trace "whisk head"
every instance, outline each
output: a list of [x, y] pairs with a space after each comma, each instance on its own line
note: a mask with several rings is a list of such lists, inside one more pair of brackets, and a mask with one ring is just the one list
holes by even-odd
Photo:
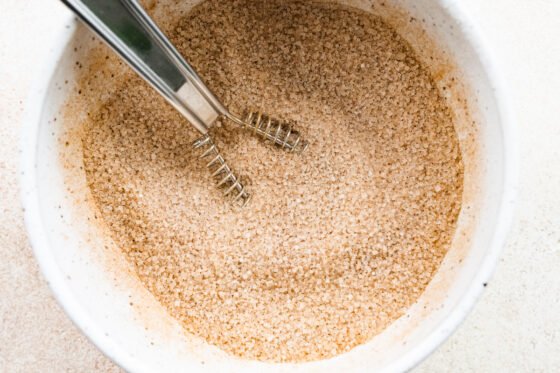
[[272, 118], [267, 115], [257, 111], [250, 111], [244, 116], [244, 120], [242, 126], [247, 128], [252, 131], [255, 135], [259, 135], [265, 139], [273, 143], [283, 149], [285, 149], [291, 152], [302, 152], [306, 150], [308, 146], [308, 142], [301, 139], [300, 133], [292, 128], [291, 125]]
[[[243, 120], [231, 115], [227, 116], [235, 122], [245, 128], [249, 129], [252, 133], [265, 139], [271, 142], [275, 145], [290, 152], [302, 152], [306, 150], [309, 142], [302, 140], [300, 133], [292, 128], [290, 124], [272, 118], [265, 114], [255, 111], [246, 113]], [[250, 199], [250, 195], [245, 189], [239, 177], [236, 177], [233, 171], [228, 165], [220, 153], [209, 134], [207, 133], [193, 143], [194, 148], [203, 150], [200, 157], [210, 159], [206, 166], [210, 169], [213, 177], [217, 180], [217, 188], [224, 189], [224, 196], [231, 196], [234, 203], [240, 206], [245, 206]]]
[[196, 149], [204, 149], [200, 157], [201, 159], [205, 158], [210, 159], [206, 166], [212, 172], [212, 176], [216, 179], [218, 188], [224, 189], [224, 196], [231, 196], [234, 203], [242, 207], [246, 205], [250, 199], [250, 195], [245, 189], [241, 181], [240, 177], [236, 177], [232, 169], [227, 164], [225, 160], [220, 153], [209, 134], [206, 134], [193, 143], [193, 147]]

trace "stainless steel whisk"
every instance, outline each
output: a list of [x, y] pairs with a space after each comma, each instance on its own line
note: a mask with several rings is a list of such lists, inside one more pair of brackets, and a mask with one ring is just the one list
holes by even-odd
[[216, 180], [218, 187], [238, 205], [243, 206], [249, 201], [250, 195], [243, 185], [241, 178], [237, 177], [221, 155], [208, 131], [219, 117], [224, 117], [277, 146], [288, 151], [303, 152], [309, 144], [301, 139], [301, 135], [288, 124], [272, 118], [265, 114], [254, 111], [247, 112], [242, 118], [232, 113], [222, 104], [205, 84], [196, 72], [178, 52], [136, 0], [61, 0], [96, 33], [114, 49], [137, 73], [149, 83], [203, 135], [192, 145], [201, 152], [200, 158], [208, 160], [207, 166]]

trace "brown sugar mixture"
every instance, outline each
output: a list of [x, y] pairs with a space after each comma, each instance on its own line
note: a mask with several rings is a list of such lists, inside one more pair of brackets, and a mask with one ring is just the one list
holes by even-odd
[[429, 74], [408, 44], [380, 18], [359, 10], [331, 4], [285, 0], [207, 0], [184, 16], [168, 35], [214, 91], [234, 113], [248, 108], [261, 109], [281, 119], [294, 120], [311, 145], [305, 154], [292, 154], [272, 147], [230, 123], [222, 122], [212, 133], [226, 158], [247, 180], [253, 198], [249, 206], [238, 211], [225, 202], [191, 144], [200, 135], [146, 84], [130, 71], [114, 91], [104, 93], [109, 99], [86, 120], [83, 142], [87, 178], [102, 217], [127, 259], [133, 263], [142, 282], [183, 326], [185, 330], [234, 355], [245, 358], [281, 362], [306, 361], [333, 357], [369, 340], [406, 312], [423, 292], [449, 249], [461, 205], [464, 168], [451, 114]]

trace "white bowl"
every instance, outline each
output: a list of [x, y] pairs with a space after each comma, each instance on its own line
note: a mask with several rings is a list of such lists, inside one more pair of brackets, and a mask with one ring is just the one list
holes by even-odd
[[[480, 35], [454, 0], [385, 0], [388, 6], [381, 6], [378, 1], [352, 0], [345, 3], [383, 14], [416, 49], [422, 59], [436, 58], [430, 65], [441, 86], [449, 84], [453, 76], [465, 84], [456, 84], [445, 92], [449, 102], [455, 109], [465, 164], [465, 191], [458, 229], [451, 248], [427, 290], [405, 315], [369, 342], [342, 355], [326, 360], [297, 364], [274, 364], [237, 359], [196, 338], [184, 334], [178, 323], [169, 316], [132, 274], [127, 264], [99, 224], [93, 224], [95, 211], [83, 175], [79, 140], [67, 145], [64, 139], [71, 138], [79, 118], [69, 121], [61, 111], [76, 78], [74, 46], [85, 47], [92, 43], [91, 35], [69, 15], [43, 66], [29, 100], [23, 136], [21, 166], [23, 200], [27, 230], [39, 264], [55, 295], [69, 316], [98, 347], [126, 370], [135, 372], [200, 371], [238, 371], [250, 369], [266, 371], [318, 371], [347, 370], [404, 371], [425, 358], [448, 336], [466, 316], [488, 281], [504, 242], [512, 216], [517, 165], [513, 122], [502, 83]], [[461, 109], [465, 97], [468, 103], [468, 111]], [[184, 1], [181, 6], [191, 6], [192, 1]]]

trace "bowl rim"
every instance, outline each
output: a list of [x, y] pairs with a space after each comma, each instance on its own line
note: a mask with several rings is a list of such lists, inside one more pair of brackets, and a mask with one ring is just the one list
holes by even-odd
[[496, 100], [501, 126], [501, 130], [504, 141], [503, 191], [497, 216], [497, 223], [487, 251], [477, 272], [467, 290], [460, 301], [443, 321], [417, 346], [407, 353], [406, 359], [401, 359], [388, 366], [387, 372], [402, 372], [407, 371], [421, 363], [449, 338], [470, 313], [486, 288], [494, 273], [500, 256], [505, 246], [513, 221], [518, 191], [519, 158], [517, 125], [514, 114], [507, 82], [498, 68], [494, 54], [478, 25], [463, 7], [460, 0], [440, 0], [441, 5], [458, 24], [467, 41], [475, 51], [487, 76]]
[[27, 236], [40, 269], [53, 295], [66, 314], [88, 339], [99, 349], [114, 362], [127, 371], [139, 371], [138, 361], [131, 358], [128, 353], [108, 337], [89, 315], [87, 311], [77, 300], [72, 297], [72, 292], [66, 282], [54, 257], [49, 248], [47, 233], [41, 217], [41, 211], [38, 193], [36, 169], [37, 150], [36, 145], [39, 134], [39, 126], [45, 101], [45, 95], [49, 88], [54, 72], [78, 26], [78, 19], [69, 12], [62, 19], [61, 25], [57, 31], [53, 33], [50, 46], [41, 65], [37, 70], [30, 90], [26, 99], [25, 109], [20, 141], [20, 160], [19, 164], [20, 188], [20, 197], [23, 210], [25, 228], [27, 232]]
[[[76, 31], [78, 22], [74, 15], [68, 12], [58, 31], [53, 34], [50, 47], [36, 75], [26, 100], [24, 118], [21, 132], [19, 169], [20, 173], [20, 197], [23, 208], [24, 222], [28, 238], [42, 273], [53, 294], [68, 316], [87, 338], [108, 357], [125, 370], [133, 372], [141, 372], [146, 370], [139, 358], [133, 357], [106, 335], [90, 316], [85, 308], [74, 298], [49, 248], [48, 237], [41, 216], [37, 184], [36, 164], [37, 150], [36, 144], [39, 133], [39, 125], [44, 105], [45, 94], [48, 90], [53, 74], [69, 42]], [[475, 23], [457, 0], [439, 0], [442, 6], [460, 27], [462, 33], [475, 51], [487, 75], [496, 99], [504, 142], [504, 169], [503, 191], [498, 212], [496, 226], [487, 252], [473, 280], [459, 302], [438, 326], [416, 346], [397, 360], [389, 364], [384, 370], [389, 372], [409, 370], [425, 359], [451, 335], [470, 312], [481, 295], [493, 273], [506, 241], [513, 219], [518, 186], [518, 165], [517, 130], [506, 83], [495, 64], [495, 59], [483, 35]]]

